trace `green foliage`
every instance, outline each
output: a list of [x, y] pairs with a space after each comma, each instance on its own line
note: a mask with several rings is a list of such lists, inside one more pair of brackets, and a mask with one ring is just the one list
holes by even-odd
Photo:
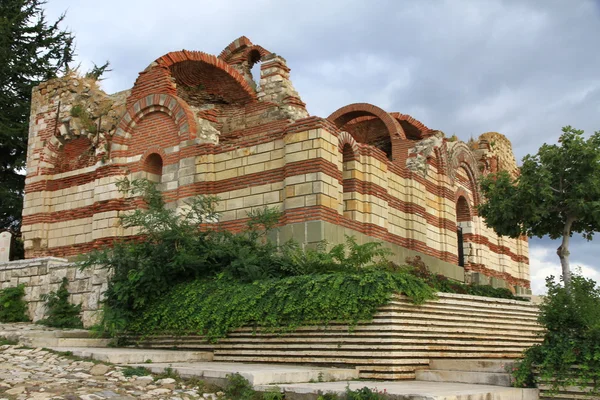
[[226, 377], [227, 380], [226, 385], [223, 390], [227, 399], [234, 400], [249, 400], [256, 399], [257, 395], [253, 387], [248, 380], [238, 373], [228, 374]]
[[405, 294], [418, 304], [433, 297], [436, 290], [460, 293], [472, 293], [514, 298], [507, 290], [462, 285], [439, 275], [429, 273], [424, 265], [418, 270], [398, 267], [388, 261], [389, 251], [379, 243], [358, 244], [354, 238], [346, 236], [346, 242], [327, 249], [326, 243], [320, 243], [314, 248], [305, 249], [292, 241], [278, 247], [267, 240], [267, 233], [278, 223], [279, 211], [271, 209], [256, 210], [251, 213], [245, 230], [235, 234], [220, 228], [215, 208], [217, 199], [213, 197], [198, 197], [190, 201], [182, 212], [168, 208], [153, 183], [146, 180], [121, 181], [120, 188], [129, 195], [142, 197], [146, 206], [121, 217], [124, 227], [137, 227], [144, 240], [120, 241], [112, 247], [91, 253], [81, 263], [82, 268], [99, 265], [111, 269], [111, 275], [103, 307], [103, 319], [96, 331], [114, 336], [126, 331], [147, 335], [162, 332], [202, 334], [215, 341], [232, 330], [245, 325], [288, 330], [307, 323], [326, 324], [335, 319], [353, 324], [360, 320], [370, 320], [378, 306], [384, 304], [394, 292]]
[[0, 346], [6, 345], [10, 345], [13, 346], [18, 344], [18, 341], [16, 340], [9, 339], [0, 336]]
[[20, 171], [24, 168], [26, 155], [31, 96], [33, 87], [56, 76], [67, 69], [67, 64], [72, 61], [74, 50], [73, 36], [67, 31], [61, 30], [59, 26], [64, 18], [63, 14], [57, 21], [49, 23], [46, 19], [42, 7], [46, 2], [42, 0], [12, 0], [0, 2], [0, 196], [2, 200], [0, 207], [0, 229], [10, 228], [19, 233], [23, 202], [23, 192], [25, 177]]
[[110, 63], [107, 61], [102, 65], [98, 66], [98, 65], [94, 63], [94, 67], [84, 75], [86, 78], [90, 78], [97, 81], [102, 79], [101, 78], [105, 73], [113, 71], [109, 68]]
[[386, 395], [382, 392], [374, 391], [369, 388], [365, 386], [365, 387], [355, 390], [351, 390], [348, 386], [346, 389], [345, 396], [345, 400], [381, 400], [386, 398]]
[[522, 235], [541, 237], [547, 235], [554, 239], [563, 237], [563, 241], [559, 255], [563, 264], [563, 275], [567, 284], [569, 279], [568, 258], [568, 238], [574, 233], [581, 233], [586, 239], [591, 240], [594, 232], [600, 231], [600, 130], [585, 140], [584, 132], [567, 126], [563, 128], [563, 133], [559, 139], [559, 145], [544, 144], [535, 155], [526, 155], [519, 174], [515, 179], [504, 170], [484, 177], [481, 182], [481, 188], [486, 200], [479, 206], [479, 212], [485, 219], [487, 225], [493, 228], [498, 234], [513, 237]]
[[151, 375], [151, 371], [148, 369], [144, 367], [139, 366], [135, 367], [128, 366], [124, 368], [123, 368], [122, 372], [125, 377], [142, 376], [146, 376]]
[[[527, 301], [527, 299], [514, 295], [509, 289], [503, 288], [495, 288], [489, 285], [466, 284], [452, 280], [443, 275], [431, 272], [422, 260], [418, 256], [414, 258], [406, 258], [407, 265], [398, 269], [404, 270], [424, 280], [430, 286], [439, 292], [474, 295], [479, 296]], [[395, 269], [398, 270], [397, 266]]]
[[350, 389], [349, 385], [348, 385], [343, 395], [339, 395], [336, 393], [327, 392], [329, 393], [320, 394], [317, 398], [317, 400], [383, 400], [389, 398], [385, 390], [381, 391], [373, 390], [366, 386], [362, 388], [354, 390]]
[[247, 283], [221, 278], [183, 283], [177, 286], [167, 295], [159, 299], [133, 320], [127, 328], [132, 332], [144, 335], [161, 332], [176, 334], [201, 334], [214, 341], [225, 336], [228, 332], [243, 326], [253, 326], [274, 331], [290, 331], [304, 324], [327, 324], [332, 321], [343, 321], [354, 324], [360, 320], [370, 320], [378, 307], [388, 301], [393, 293], [405, 293], [418, 304], [435, 297], [434, 290], [418, 278], [406, 273], [393, 273], [385, 271], [372, 270], [360, 273], [307, 275], [258, 281]]
[[263, 400], [283, 400], [285, 397], [284, 393], [281, 392], [280, 388], [276, 387], [275, 388], [267, 390], [268, 391], [263, 392], [262, 396]]
[[22, 284], [15, 287], [11, 287], [0, 290], [0, 322], [25, 322], [29, 321], [27, 314], [27, 304], [23, 298], [25, 294], [24, 284]]
[[533, 371], [538, 369], [537, 380], [549, 383], [555, 392], [566, 386], [584, 386], [588, 383], [592, 384], [593, 394], [600, 395], [600, 289], [594, 281], [574, 274], [569, 290], [554, 281], [553, 277], [547, 278], [548, 293], [543, 302], [539, 318], [540, 323], [546, 328], [543, 343], [527, 350], [522, 361], [513, 373], [517, 386], [532, 386], [536, 381]]
[[47, 309], [46, 312], [47, 318], [41, 320], [36, 323], [57, 328], [83, 328], [83, 324], [80, 317], [81, 309], [81, 304], [76, 305], [69, 303], [69, 293], [67, 289], [68, 283], [67, 277], [63, 279], [58, 291], [49, 293], [41, 296], [42, 301], [45, 301]]

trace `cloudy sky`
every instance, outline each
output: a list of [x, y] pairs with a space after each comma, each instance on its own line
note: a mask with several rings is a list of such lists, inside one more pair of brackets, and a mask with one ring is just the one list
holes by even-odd
[[[488, 131], [500, 131], [512, 141], [517, 159], [536, 151], [544, 142], [555, 143], [562, 126], [571, 125], [590, 133], [600, 128], [600, 0], [317, 0], [171, 0], [167, 2], [155, 0], [49, 0], [45, 8], [50, 21], [67, 11], [64, 27], [70, 29], [77, 38], [78, 60], [84, 69], [109, 60], [113, 70], [104, 82], [104, 89], [110, 93], [131, 87], [139, 72], [156, 58], [170, 51], [185, 49], [217, 54], [233, 40], [242, 35], [287, 59], [293, 82], [311, 114], [325, 117], [343, 105], [358, 102], [372, 103], [386, 110], [409, 114], [431, 127], [466, 140]], [[547, 239], [537, 239], [529, 242], [533, 291], [543, 292], [545, 275], [561, 274], [555, 250], [558, 244]], [[583, 273], [600, 281], [600, 240], [599, 236], [594, 243], [576, 238], [572, 251], [572, 264], [581, 266]]]

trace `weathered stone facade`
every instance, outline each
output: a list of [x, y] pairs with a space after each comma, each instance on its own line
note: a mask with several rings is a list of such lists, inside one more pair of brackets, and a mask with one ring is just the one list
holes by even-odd
[[[135, 199], [124, 198], [114, 183], [123, 178], [145, 177], [157, 181], [167, 200], [180, 207], [186, 199], [199, 194], [212, 194], [220, 196], [221, 221], [231, 230], [241, 229], [253, 207], [276, 206], [283, 212], [281, 227], [273, 239], [281, 242], [292, 238], [307, 244], [323, 240], [338, 242], [348, 233], [362, 241], [380, 239], [396, 253], [396, 261], [403, 262], [405, 257], [419, 255], [431, 268], [455, 279], [509, 285], [519, 291], [529, 288], [528, 240], [498, 237], [476, 213], [481, 197], [476, 182], [481, 175], [501, 169], [517, 172], [509, 141], [500, 134], [488, 133], [469, 144], [446, 138], [442, 132], [433, 130], [408, 115], [387, 112], [374, 105], [361, 103], [344, 106], [326, 118], [310, 116], [291, 82], [285, 59], [241, 37], [232, 43], [218, 56], [184, 50], [163, 55], [141, 72], [132, 89], [109, 97], [88, 80], [70, 76], [42, 84], [33, 91], [23, 228], [27, 258], [46, 256], [71, 257], [137, 232], [119, 226], [119, 215], [136, 207]], [[257, 86], [250, 69], [260, 61], [261, 75]], [[462, 229], [463, 243], [458, 243], [458, 228]], [[459, 258], [459, 246], [463, 248], [463, 262]]]

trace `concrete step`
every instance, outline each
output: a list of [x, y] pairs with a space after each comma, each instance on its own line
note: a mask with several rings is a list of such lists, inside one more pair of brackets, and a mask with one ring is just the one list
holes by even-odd
[[477, 385], [458, 383], [411, 381], [346, 381], [341, 382], [265, 385], [254, 386], [259, 390], [279, 390], [286, 394], [286, 398], [318, 399], [319, 393], [335, 393], [342, 396], [348, 387], [352, 390], [361, 389], [367, 387], [374, 391], [385, 392], [393, 398], [405, 400], [528, 400], [539, 400], [538, 389], [526, 389], [484, 385]]
[[488, 372], [452, 371], [446, 370], [438, 370], [428, 369], [426, 370], [415, 370], [416, 381], [443, 382], [468, 383], [473, 384], [479, 384], [511, 387], [510, 374], [506, 373]]
[[213, 356], [212, 352], [185, 351], [169, 350], [135, 349], [127, 348], [99, 348], [77, 347], [67, 347], [53, 346], [49, 349], [62, 352], [70, 352], [75, 356], [116, 364], [137, 364], [152, 365], [144, 363], [150, 362], [155, 363], [174, 363], [187, 362], [212, 361]]
[[358, 379], [358, 373], [357, 369], [341, 368], [331, 368], [278, 364], [257, 364], [210, 362], [198, 362], [194, 363], [157, 363], [133, 365], [147, 367], [152, 373], [162, 373], [167, 367], [175, 370], [183, 377], [196, 377], [219, 384], [224, 383], [227, 375], [238, 373], [242, 375], [253, 385], [263, 385], [287, 383], [316, 382], [325, 382]]
[[47, 348], [56, 347], [107, 347], [111, 339], [83, 338], [73, 338], [51, 337], [33, 337], [25, 336], [20, 338], [19, 342], [24, 345], [31, 347], [43, 347]]
[[110, 339], [95, 338], [90, 331], [81, 329], [59, 330], [40, 326], [39, 330], [5, 331], [0, 331], [0, 337], [4, 337], [8, 339], [18, 341], [20, 344], [32, 347], [99, 347], [104, 347], [108, 345]]
[[430, 362], [430, 369], [435, 370], [465, 371], [476, 372], [488, 372], [505, 373], [513, 367], [515, 361], [511, 359], [432, 359]]

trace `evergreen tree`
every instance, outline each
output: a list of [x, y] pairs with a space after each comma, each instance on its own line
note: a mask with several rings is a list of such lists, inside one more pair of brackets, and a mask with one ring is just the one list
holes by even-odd
[[71, 33], [58, 27], [64, 18], [64, 14], [51, 24], [47, 21], [42, 7], [46, 2], [42, 0], [0, 0], [0, 229], [10, 229], [18, 233], [20, 229], [25, 173], [24, 169], [27, 149], [31, 95], [33, 87], [66, 71], [74, 55], [74, 39]]

